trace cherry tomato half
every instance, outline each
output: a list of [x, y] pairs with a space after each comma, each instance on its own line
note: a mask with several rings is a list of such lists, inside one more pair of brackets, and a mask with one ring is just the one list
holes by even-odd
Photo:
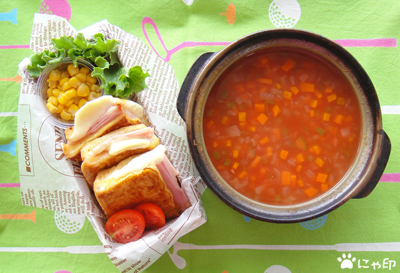
[[140, 212], [143, 216], [145, 220], [145, 227], [149, 229], [158, 228], [159, 228], [165, 225], [165, 216], [161, 208], [158, 206], [152, 203], [143, 203], [134, 208], [136, 210]]
[[105, 228], [106, 232], [115, 240], [120, 243], [124, 244], [130, 242], [135, 241], [139, 239], [143, 233], [145, 228], [145, 220], [142, 214], [136, 210], [130, 209], [126, 209], [118, 212], [114, 214], [110, 217], [106, 223]]

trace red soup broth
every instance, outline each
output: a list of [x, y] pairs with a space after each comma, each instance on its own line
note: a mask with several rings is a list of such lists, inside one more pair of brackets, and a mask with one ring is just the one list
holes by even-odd
[[212, 88], [206, 102], [203, 119], [203, 132], [206, 149], [213, 164], [223, 179], [243, 195], [258, 202], [274, 205], [290, 205], [308, 201], [326, 192], [339, 182], [349, 169], [354, 161], [358, 150], [362, 124], [359, 104], [351, 85], [342, 73], [321, 58], [293, 49], [268, 50], [247, 56], [236, 62], [221, 75]]

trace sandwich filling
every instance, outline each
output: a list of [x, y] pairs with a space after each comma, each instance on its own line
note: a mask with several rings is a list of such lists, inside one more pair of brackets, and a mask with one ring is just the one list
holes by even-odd
[[76, 142], [88, 135], [93, 133], [123, 113], [131, 119], [138, 118], [146, 123], [147, 120], [144, 114], [143, 108], [138, 104], [132, 101], [118, 99], [108, 95], [104, 95], [94, 100], [88, 102], [76, 112], [74, 130], [69, 139], [70, 143]]
[[189, 203], [187, 199], [182, 190], [178, 184], [176, 177], [179, 173], [173, 166], [169, 160], [165, 153], [167, 149], [162, 145], [158, 145], [156, 148], [139, 156], [134, 158], [126, 165], [122, 168], [110, 174], [106, 179], [118, 179], [130, 173], [136, 172], [140, 171], [149, 166], [155, 165], [159, 171], [166, 185], [171, 192], [175, 203], [180, 206], [181, 213], [189, 207]]
[[124, 151], [131, 149], [135, 149], [146, 148], [151, 144], [151, 140], [154, 136], [154, 129], [150, 127], [145, 128], [141, 129], [114, 136], [101, 143], [94, 147], [91, 151], [94, 156], [106, 150], [110, 155], [115, 155]]

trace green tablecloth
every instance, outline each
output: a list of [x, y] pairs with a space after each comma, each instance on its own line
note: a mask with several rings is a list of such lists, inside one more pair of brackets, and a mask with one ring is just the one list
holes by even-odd
[[[249, 272], [285, 273], [290, 272], [338, 272], [351, 268], [351, 272], [400, 272], [400, 201], [398, 197], [400, 177], [399, 156], [400, 141], [398, 128], [400, 111], [399, 70], [400, 53], [397, 44], [400, 33], [400, 1], [330, 1], [324, 0], [224, 1], [201, 0], [147, 1], [78, 1], [74, 0], [18, 1], [2, 1], [0, 12], [0, 54], [1, 58], [0, 81], [0, 272], [119, 272], [104, 252], [100, 241], [88, 220], [83, 217], [68, 218], [51, 211], [21, 205], [16, 143], [18, 107], [21, 77], [16, 73], [19, 62], [33, 53], [29, 48], [34, 13], [51, 13], [64, 17], [78, 30], [104, 19], [141, 39], [174, 68], [177, 79], [180, 84], [194, 61], [201, 53], [219, 50], [228, 43], [255, 31], [285, 27], [302, 29], [318, 33], [341, 44], [355, 56], [370, 76], [376, 88], [382, 108], [384, 129], [392, 140], [392, 153], [384, 174], [374, 191], [367, 198], [350, 201], [331, 213], [309, 222], [293, 224], [273, 224], [250, 219], [228, 207], [207, 189], [201, 197], [208, 219], [206, 223], [183, 237], [145, 272], [216, 272], [220, 273]], [[82, 224], [73, 230], [69, 227], [69, 220]]]

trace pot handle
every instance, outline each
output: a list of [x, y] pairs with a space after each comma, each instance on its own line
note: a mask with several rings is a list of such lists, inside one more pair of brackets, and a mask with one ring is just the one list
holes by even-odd
[[391, 143], [389, 138], [387, 134], [382, 130], [377, 134], [381, 134], [383, 138], [382, 143], [382, 148], [381, 153], [377, 161], [376, 167], [370, 180], [362, 190], [355, 196], [352, 198], [363, 198], [369, 195], [375, 187], [379, 181], [383, 173], [389, 158], [390, 153], [391, 149]]
[[185, 122], [185, 114], [189, 97], [190, 91], [199, 72], [214, 53], [215, 52], [207, 52], [199, 56], [190, 69], [184, 80], [177, 98], [177, 108], [178, 112]]

